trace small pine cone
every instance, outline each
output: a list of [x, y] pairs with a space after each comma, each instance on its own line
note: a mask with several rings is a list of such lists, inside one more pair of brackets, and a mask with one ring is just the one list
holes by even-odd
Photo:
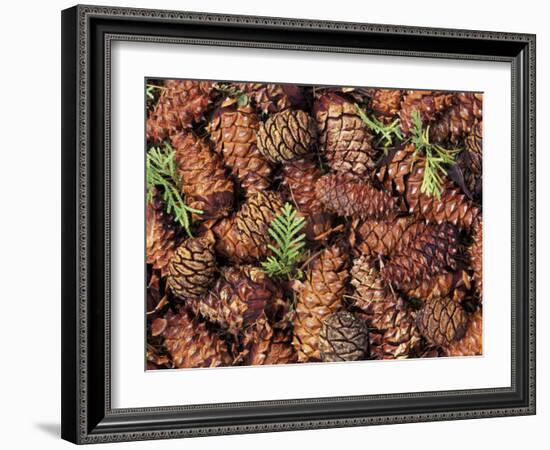
[[437, 275], [448, 267], [454, 269], [456, 265], [455, 256], [457, 252], [457, 229], [450, 224], [446, 223], [439, 225], [430, 225], [426, 227], [424, 232], [419, 234], [407, 245], [402, 247], [381, 270], [381, 275], [384, 281], [392, 283], [400, 289], [412, 289], [419, 285], [425, 277], [432, 277]]
[[390, 153], [387, 164], [381, 166], [376, 175], [379, 180], [389, 192], [394, 192], [400, 194], [404, 194], [406, 190], [406, 185], [407, 177], [412, 172], [414, 165], [416, 148], [413, 144], [408, 144]]
[[457, 144], [469, 134], [471, 133], [475, 122], [482, 118], [482, 94], [468, 93], [463, 92], [452, 96], [453, 103], [443, 112], [439, 118], [433, 125], [430, 130], [430, 137], [433, 142], [440, 143], [449, 140], [452, 144]]
[[243, 236], [238, 229], [236, 225], [236, 221], [233, 216], [228, 218], [224, 218], [214, 225], [212, 230], [216, 238], [215, 248], [216, 252], [235, 263], [250, 263], [257, 259], [261, 256], [261, 252], [251, 239]]
[[330, 229], [332, 225], [332, 216], [324, 211], [322, 203], [317, 198], [315, 192], [315, 183], [322, 175], [321, 171], [310, 156], [305, 158], [292, 160], [283, 164], [283, 185], [286, 196], [296, 207], [299, 213], [303, 215], [306, 219], [305, 232], [309, 241], [314, 241], [317, 236], [325, 235]]
[[197, 237], [185, 240], [176, 250], [169, 264], [169, 274], [167, 282], [168, 286], [174, 295], [184, 298], [197, 298], [201, 296], [208, 290], [209, 286], [213, 280], [216, 267], [215, 255], [210, 242], [204, 237]]
[[466, 330], [467, 320], [467, 316], [462, 306], [450, 298], [439, 298], [430, 300], [425, 302], [417, 317], [417, 325], [422, 335], [430, 345], [445, 346], [462, 338]]
[[328, 362], [351, 361], [364, 360], [369, 354], [369, 334], [367, 325], [348, 311], [340, 311], [327, 317], [322, 326], [319, 338], [319, 346], [322, 362]]
[[315, 102], [313, 112], [316, 120], [319, 137], [319, 148], [326, 157], [331, 168], [338, 173], [350, 173], [358, 176], [362, 176], [370, 172], [375, 166], [376, 151], [372, 145], [373, 136], [356, 111], [354, 104], [337, 94], [330, 92], [319, 97]]
[[483, 339], [482, 328], [482, 310], [477, 310], [468, 317], [468, 322], [464, 336], [460, 339], [452, 342], [443, 348], [444, 356], [473, 356], [482, 355], [482, 343]]
[[398, 113], [403, 95], [403, 91], [398, 89], [372, 89], [369, 91], [370, 97], [370, 108], [373, 112], [376, 118], [381, 122], [388, 124], [394, 120]]
[[370, 256], [375, 256], [379, 255], [388, 256], [392, 254], [398, 245], [402, 245], [404, 240], [407, 240], [410, 233], [404, 234], [415, 222], [416, 218], [409, 216], [405, 217], [389, 218], [378, 220], [367, 220], [353, 225], [351, 237], [353, 240], [353, 245], [361, 253]]
[[271, 166], [257, 148], [257, 134], [259, 127], [259, 121], [256, 114], [250, 105], [238, 107], [234, 106], [222, 108], [215, 113], [208, 127], [211, 141], [215, 144], [216, 151], [223, 155], [224, 162], [231, 170], [233, 175], [240, 181], [242, 186], [248, 194], [259, 191], [264, 191], [270, 186]]
[[315, 123], [311, 117], [305, 111], [288, 109], [272, 115], [263, 123], [261, 123], [258, 135], [258, 148], [265, 158], [272, 162], [276, 162], [287, 161], [308, 153], [315, 142], [316, 136]]
[[148, 203], [146, 207], [146, 262], [156, 269], [160, 270], [162, 276], [166, 276], [168, 272], [168, 266], [173, 254], [183, 237], [181, 228], [175, 221], [172, 215], [167, 213], [165, 209], [166, 205], [162, 200], [156, 188], [152, 202]]
[[246, 327], [251, 326], [261, 315], [266, 314], [270, 317], [275, 316], [278, 305], [277, 300], [282, 298], [282, 292], [268, 277], [263, 271], [248, 265], [239, 267], [230, 266], [223, 269], [220, 277], [207, 295], [199, 300], [197, 305], [201, 315], [210, 321], [219, 324], [221, 328], [236, 336]]
[[419, 299], [423, 301], [428, 301], [434, 299], [446, 297], [451, 299], [456, 302], [462, 302], [466, 297], [471, 288], [471, 277], [464, 269], [450, 272], [444, 272], [434, 277], [425, 279], [414, 289], [408, 290], [406, 293], [408, 297]]
[[188, 206], [203, 211], [203, 214], [197, 215], [193, 214], [193, 218], [205, 220], [223, 217], [229, 214], [233, 207], [234, 195], [232, 181], [226, 175], [222, 161], [203, 141], [190, 132], [184, 132], [172, 137], [172, 144], [175, 150], [175, 157], [179, 175], [182, 181], [182, 189]]
[[254, 325], [246, 330], [243, 339], [243, 350], [238, 358], [240, 362], [245, 365], [262, 365], [289, 364], [297, 362], [297, 357], [296, 352], [292, 344], [292, 330], [287, 324], [283, 325], [279, 324], [271, 325], [266, 318], [260, 318]]
[[363, 311], [365, 319], [370, 329], [371, 356], [377, 359], [400, 359], [415, 356], [419, 348], [421, 338], [416, 326], [414, 313], [401, 298], [395, 295], [382, 280], [372, 261], [368, 257], [364, 256], [355, 261], [351, 273], [351, 284], [356, 288], [353, 297], [353, 305]]
[[306, 279], [299, 290], [296, 305], [294, 323], [294, 335], [293, 344], [298, 354], [298, 362], [304, 362], [320, 361], [321, 357], [319, 346], [319, 335], [324, 321], [331, 314], [341, 309], [345, 287], [348, 276], [346, 251], [341, 247], [336, 245], [324, 249], [319, 256], [311, 265], [306, 275]]
[[472, 230], [472, 243], [469, 248], [468, 251], [470, 257], [471, 265], [473, 270], [474, 284], [475, 289], [480, 301], [483, 299], [483, 264], [482, 266], [483, 258], [483, 225], [482, 220], [480, 217], [475, 223]]
[[153, 322], [154, 336], [163, 336], [165, 346], [171, 356], [174, 368], [189, 368], [230, 366], [233, 360], [224, 341], [216, 334], [207, 328], [206, 324], [193, 317], [185, 311], [180, 311], [177, 315], [170, 311], [165, 318], [158, 318]]
[[213, 91], [212, 83], [190, 80], [167, 80], [154, 110], [150, 115], [147, 121], [146, 128], [147, 140], [159, 143], [183, 130], [188, 129], [195, 123], [199, 122], [203, 117], [205, 112], [210, 104]]
[[271, 114], [279, 112], [292, 107], [304, 107], [305, 101], [301, 89], [295, 85], [256, 83], [236, 83], [235, 86], [249, 97], [251, 98], [258, 111], [264, 114]]
[[462, 172], [467, 189], [471, 192], [475, 199], [480, 199], [482, 192], [482, 122], [476, 122], [473, 127], [471, 133], [465, 138], [465, 148], [460, 154], [457, 162]]
[[453, 95], [435, 91], [409, 90], [404, 94], [399, 113], [401, 124], [401, 128], [404, 134], [408, 135], [413, 125], [412, 116], [413, 111], [418, 111], [424, 126], [430, 124], [436, 120], [446, 108], [452, 104], [453, 99]]
[[395, 212], [395, 201], [387, 192], [379, 190], [369, 183], [361, 182], [349, 177], [331, 175], [327, 175], [320, 178], [316, 183], [316, 195], [318, 199], [325, 207], [327, 211], [342, 216], [347, 216], [364, 219], [378, 219], [390, 216]]

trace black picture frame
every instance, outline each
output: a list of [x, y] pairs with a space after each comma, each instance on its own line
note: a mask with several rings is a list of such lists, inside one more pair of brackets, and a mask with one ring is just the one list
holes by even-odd
[[[78, 5], [62, 12], [62, 438], [79, 444], [90, 443], [353, 426], [535, 414], [535, 35], [525, 34], [255, 17]], [[183, 42], [264, 48], [291, 49], [510, 62], [512, 69], [512, 212], [512, 382], [511, 387], [412, 394], [376, 395], [225, 404], [124, 409], [112, 409], [110, 398], [110, 353], [109, 188], [110, 184], [109, 151], [110, 45], [115, 40], [176, 43]]]

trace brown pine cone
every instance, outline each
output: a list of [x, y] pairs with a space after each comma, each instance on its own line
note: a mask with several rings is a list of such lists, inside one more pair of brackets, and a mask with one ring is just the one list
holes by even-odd
[[413, 125], [412, 116], [413, 111], [418, 111], [421, 119], [424, 126], [430, 124], [436, 120], [446, 108], [452, 104], [453, 99], [453, 95], [437, 91], [408, 90], [404, 94], [399, 113], [401, 124], [401, 128], [404, 134], [408, 135]]
[[340, 311], [327, 317], [322, 326], [319, 338], [319, 348], [322, 362], [356, 361], [365, 359], [369, 354], [369, 335], [368, 328], [364, 322], [356, 317], [348, 311]]
[[165, 209], [165, 204], [160, 197], [159, 192], [155, 189], [152, 201], [146, 205], [146, 262], [156, 269], [160, 270], [162, 276], [166, 276], [168, 272], [168, 266], [173, 254], [183, 237], [182, 229], [175, 221], [172, 215], [167, 213]]
[[443, 111], [439, 118], [433, 125], [430, 130], [430, 137], [433, 142], [443, 142], [447, 140], [456, 145], [469, 134], [470, 134], [476, 120], [481, 120], [482, 116], [482, 94], [470, 93], [461, 92], [452, 96], [452, 105]]
[[348, 260], [345, 249], [336, 245], [324, 249], [312, 263], [307, 273], [305, 281], [299, 289], [295, 312], [294, 325], [294, 335], [293, 344], [298, 354], [298, 362], [305, 362], [320, 361], [321, 357], [319, 346], [319, 334], [324, 321], [331, 314], [341, 309], [345, 287], [348, 276], [347, 265]]
[[420, 284], [425, 277], [432, 277], [439, 274], [448, 267], [452, 269], [456, 267], [455, 257], [457, 250], [457, 229], [450, 224], [446, 223], [439, 225], [429, 225], [425, 227], [425, 231], [416, 236], [410, 243], [399, 250], [380, 271], [383, 280], [394, 285], [400, 289], [413, 289]]
[[408, 307], [404, 300], [391, 291], [382, 280], [372, 261], [368, 257], [364, 256], [354, 262], [351, 272], [351, 283], [355, 288], [355, 293], [352, 297], [353, 305], [363, 311], [365, 319], [370, 329], [370, 346], [371, 356], [377, 359], [398, 359], [416, 356], [420, 346], [421, 338], [416, 325], [414, 311]]
[[400, 108], [400, 104], [403, 96], [403, 91], [398, 89], [373, 89], [369, 90], [370, 98], [370, 109], [373, 111], [375, 118], [384, 123], [389, 124], [395, 119]]
[[200, 299], [197, 304], [200, 314], [211, 322], [219, 324], [221, 328], [236, 336], [245, 328], [253, 324], [260, 316], [265, 315], [269, 317], [274, 317], [282, 297], [282, 292], [268, 277], [263, 271], [255, 267], [247, 265], [239, 267], [226, 267], [221, 271], [221, 275], [208, 294]]
[[472, 243], [469, 248], [468, 252], [473, 270], [474, 284], [476, 292], [479, 297], [480, 302], [482, 302], [483, 296], [483, 224], [481, 216], [475, 223], [472, 229]]
[[390, 153], [388, 157], [388, 162], [380, 167], [376, 175], [379, 180], [388, 191], [400, 194], [404, 194], [406, 190], [406, 185], [407, 177], [413, 170], [414, 164], [417, 159], [415, 156], [416, 148], [413, 144], [407, 144]]
[[223, 217], [229, 214], [233, 207], [234, 195], [232, 181], [226, 175], [223, 164], [219, 156], [212, 152], [208, 146], [200, 139], [190, 132], [184, 132], [172, 137], [172, 144], [175, 150], [175, 157], [179, 175], [182, 181], [182, 189], [188, 206], [203, 211], [200, 215], [193, 214], [193, 218], [205, 220]]
[[482, 121], [475, 123], [470, 134], [465, 138], [465, 148], [459, 155], [457, 163], [462, 172], [466, 186], [472, 195], [477, 199], [481, 198], [482, 190]]
[[173, 256], [168, 267], [169, 273], [167, 284], [171, 291], [176, 295], [183, 298], [197, 298], [203, 295], [208, 290], [209, 286], [213, 280], [216, 267], [215, 257], [211, 243], [207, 238], [203, 237], [188, 238], [178, 247]]
[[255, 113], [250, 105], [242, 106], [233, 105], [219, 109], [214, 115], [208, 127], [211, 141], [215, 144], [216, 151], [223, 155], [224, 162], [231, 169], [232, 173], [239, 181], [248, 194], [259, 191], [264, 191], [270, 186], [271, 166], [257, 148], [257, 134], [259, 127], [259, 121]]
[[237, 228], [235, 217], [228, 217], [221, 220], [215, 224], [212, 230], [216, 238], [215, 249], [217, 253], [235, 263], [249, 263], [259, 258], [261, 252], [251, 239], [243, 236]]
[[316, 195], [318, 199], [325, 207], [327, 211], [342, 216], [350, 216], [355, 218], [368, 219], [378, 219], [390, 216], [395, 213], [395, 201], [388, 193], [377, 189], [369, 183], [361, 182], [349, 177], [332, 175], [325, 175], [316, 182]]
[[313, 109], [313, 113], [316, 120], [319, 137], [319, 149], [325, 155], [330, 166], [337, 173], [349, 173], [359, 176], [369, 173], [375, 166], [376, 151], [372, 146], [373, 137], [369, 130], [358, 114], [354, 105], [338, 94], [329, 92], [316, 99]]
[[473, 356], [482, 355], [482, 343], [483, 339], [482, 328], [482, 313], [480, 309], [468, 316], [468, 322], [464, 336], [460, 339], [452, 342], [443, 348], [444, 356]]
[[325, 235], [330, 229], [332, 225], [332, 216], [324, 211], [323, 205], [317, 198], [315, 192], [315, 184], [322, 174], [312, 157], [307, 157], [290, 161], [283, 164], [283, 186], [286, 196], [295, 206], [299, 213], [306, 218], [305, 232], [306, 236], [309, 241], [315, 241], [315, 237]]
[[153, 336], [163, 336], [165, 346], [171, 356], [174, 368], [214, 367], [230, 366], [233, 360], [224, 341], [217, 335], [208, 329], [206, 324], [193, 317], [185, 311], [181, 311], [177, 314], [169, 311], [165, 318], [157, 318], [153, 323]]
[[212, 83], [192, 80], [166, 80], [162, 92], [153, 112], [150, 115], [147, 121], [146, 130], [147, 140], [159, 143], [183, 130], [191, 128], [193, 124], [198, 122], [203, 119], [204, 114], [211, 102], [213, 90]]
[[260, 365], [289, 364], [297, 362], [297, 356], [292, 343], [292, 331], [288, 324], [283, 325], [279, 324], [271, 325], [266, 318], [260, 318], [254, 325], [246, 330], [243, 340], [243, 350], [237, 359], [245, 365]]
[[292, 110], [288, 109], [281, 112], [273, 114], [263, 123], [261, 123], [258, 135], [258, 148], [265, 158], [272, 162], [278, 162], [290, 160], [308, 153], [315, 142], [316, 136], [315, 123], [308, 113], [300, 110]]
[[437, 298], [425, 302], [417, 317], [417, 325], [422, 335], [430, 345], [443, 346], [449, 345], [454, 341], [460, 340], [465, 334], [467, 322], [467, 316], [462, 306], [450, 298]]
[[306, 103], [301, 90], [298, 86], [290, 84], [277, 84], [255, 83], [235, 83], [235, 86], [250, 98], [253, 102], [256, 108], [263, 114], [271, 114], [279, 112], [292, 107], [302, 108]]
[[423, 279], [416, 288], [406, 291], [407, 296], [425, 301], [440, 298], [447, 297], [452, 299], [456, 302], [461, 302], [464, 300], [471, 288], [471, 276], [464, 270], [459, 270], [450, 272], [446, 271], [434, 277]]
[[354, 221], [352, 228], [350, 238], [354, 247], [361, 253], [370, 256], [375, 256], [380, 255], [387, 256], [391, 255], [399, 244], [403, 245], [404, 241], [408, 241], [408, 237], [410, 233], [404, 234], [415, 222], [416, 218], [409, 216], [405, 217], [380, 219], [378, 220]]

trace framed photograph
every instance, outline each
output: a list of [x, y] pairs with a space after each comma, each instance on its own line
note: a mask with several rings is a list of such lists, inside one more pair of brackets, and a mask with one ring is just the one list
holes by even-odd
[[62, 205], [62, 437], [77, 444], [535, 414], [535, 35], [88, 6], [76, 6], [62, 12]]

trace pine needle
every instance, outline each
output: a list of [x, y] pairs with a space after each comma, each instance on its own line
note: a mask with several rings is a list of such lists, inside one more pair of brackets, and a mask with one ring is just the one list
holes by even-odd
[[369, 118], [356, 102], [354, 105], [357, 112], [362, 120], [367, 126], [372, 131], [379, 136], [377, 144], [378, 145], [382, 144], [385, 150], [398, 142], [403, 141], [403, 136], [401, 132], [399, 117], [390, 124], [386, 125], [375, 118]]
[[147, 152], [146, 167], [147, 191], [147, 201], [151, 203], [154, 197], [155, 189], [159, 187], [163, 199], [166, 204], [166, 212], [173, 215], [175, 219], [185, 230], [190, 237], [192, 237], [190, 215], [191, 213], [202, 214], [202, 211], [192, 208], [186, 205], [181, 195], [181, 179], [177, 171], [175, 160], [175, 152], [169, 144], [165, 143], [163, 148], [153, 147]]
[[294, 271], [297, 277], [301, 277], [301, 271], [295, 269], [295, 265], [304, 256], [305, 237], [305, 233], [300, 233], [305, 224], [305, 219], [302, 217], [297, 217], [297, 212], [290, 203], [285, 203], [282, 209], [281, 214], [272, 220], [268, 233], [272, 238], [276, 245], [268, 245], [268, 248], [272, 251], [273, 255], [269, 256], [266, 261], [262, 262], [262, 267], [270, 277], [290, 276]]

